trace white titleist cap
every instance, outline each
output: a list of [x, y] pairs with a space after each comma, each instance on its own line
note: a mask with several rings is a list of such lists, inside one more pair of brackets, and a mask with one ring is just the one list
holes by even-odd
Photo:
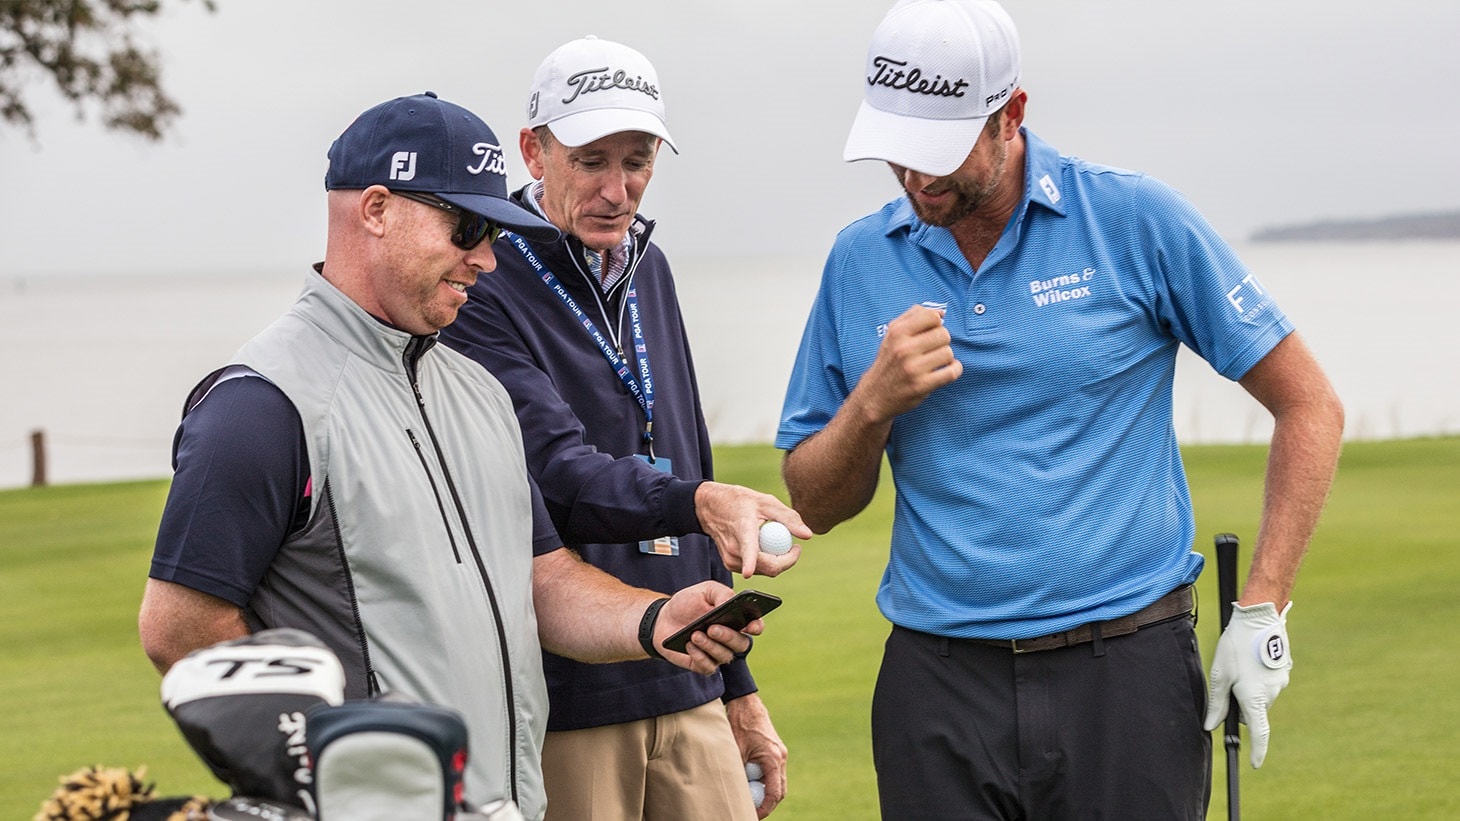
[[1020, 69], [1020, 46], [1014, 23], [1002, 7], [991, 0], [903, 0], [891, 9], [875, 31], [867, 55], [864, 98], [843, 151], [845, 161], [878, 159], [933, 176], [947, 175], [964, 163], [988, 117], [1002, 107], [1018, 85]]
[[643, 54], [624, 45], [590, 35], [563, 45], [551, 53], [536, 70], [527, 108], [530, 129], [547, 124], [554, 137], [565, 146], [578, 147], [608, 135], [628, 131], [639, 131], [657, 136], [678, 153], [665, 123], [665, 111], [657, 75], [652, 65]]

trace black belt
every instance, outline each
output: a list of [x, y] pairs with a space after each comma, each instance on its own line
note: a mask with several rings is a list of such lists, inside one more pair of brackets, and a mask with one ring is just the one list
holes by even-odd
[[977, 638], [962, 639], [971, 643], [1006, 648], [1017, 654], [1046, 651], [1083, 644], [1094, 640], [1129, 634], [1147, 626], [1183, 615], [1192, 616], [1195, 604], [1193, 589], [1190, 584], [1181, 586], [1140, 611], [1114, 620], [1090, 623], [1065, 631], [1033, 638], [1005, 640]]

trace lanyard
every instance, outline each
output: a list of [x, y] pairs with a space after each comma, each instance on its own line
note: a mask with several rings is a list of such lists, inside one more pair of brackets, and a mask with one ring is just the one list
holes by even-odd
[[534, 269], [543, 283], [553, 291], [571, 312], [590, 336], [622, 382], [641, 407], [646, 420], [643, 438], [648, 448], [650, 460], [654, 459], [652, 434], [654, 399], [654, 385], [640, 315], [636, 292], [631, 281], [625, 296], [626, 304], [630, 319], [635, 350], [639, 364], [639, 376], [637, 381], [626, 361], [566, 290], [555, 276], [534, 253], [522, 237], [510, 231], [504, 233], [523, 257]]

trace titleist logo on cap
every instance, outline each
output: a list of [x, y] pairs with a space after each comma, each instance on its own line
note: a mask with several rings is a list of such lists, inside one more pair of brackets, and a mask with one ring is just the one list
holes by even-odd
[[640, 92], [655, 100], [659, 99], [659, 89], [652, 83], [637, 75], [630, 77], [629, 72], [622, 69], [610, 71], [608, 65], [578, 72], [566, 78], [566, 83], [572, 90], [569, 96], [562, 99], [562, 104], [570, 104], [583, 94], [604, 90], [617, 89]]
[[506, 176], [505, 157], [499, 144], [479, 142], [472, 146], [472, 154], [483, 158], [477, 165], [467, 167], [469, 173], [475, 175], [485, 172]]
[[528, 103], [529, 127], [551, 126], [552, 135], [562, 144], [571, 147], [583, 146], [609, 135], [624, 132], [639, 132], [654, 135], [674, 149], [674, 143], [665, 125], [665, 111], [659, 76], [650, 62], [643, 54], [627, 46], [589, 36], [567, 43], [550, 53], [536, 70]]
[[1006, 12], [993, 0], [899, 0], [878, 26], [866, 53], [864, 97], [842, 155], [848, 161], [877, 159], [933, 176], [944, 176], [958, 169], [967, 158], [989, 118], [1017, 92], [1020, 69], [1020, 52], [1017, 32]]
[[948, 97], [963, 97], [965, 89], [971, 84], [965, 79], [950, 80], [935, 73], [931, 79], [925, 77], [921, 69], [917, 68], [907, 69], [908, 61], [879, 55], [873, 58], [874, 73], [866, 78], [869, 86], [879, 85], [898, 90], [905, 90], [918, 94]]

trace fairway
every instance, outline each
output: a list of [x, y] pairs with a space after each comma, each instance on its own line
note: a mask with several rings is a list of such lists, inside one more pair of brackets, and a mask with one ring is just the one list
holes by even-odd
[[[1460, 793], [1452, 785], [1460, 712], [1455, 681], [1460, 668], [1449, 626], [1460, 620], [1460, 559], [1452, 516], [1460, 480], [1460, 438], [1347, 443], [1333, 495], [1296, 589], [1289, 630], [1295, 662], [1292, 683], [1272, 709], [1273, 741], [1263, 770], [1242, 769], [1243, 812], [1252, 819], [1450, 819], [1460, 817]], [[193, 756], [158, 703], [158, 677], [139, 649], [135, 616], [167, 483], [151, 481], [0, 491], [0, 676], [6, 696], [0, 708], [0, 819], [29, 819], [60, 776], [83, 765], [145, 766], [160, 795], [198, 793], [221, 797], [225, 791]], [[871, 508], [826, 536], [809, 541], [799, 566], [781, 578], [742, 583], [783, 597], [751, 659], [764, 699], [791, 753], [789, 797], [771, 817], [785, 821], [876, 819], [868, 725], [871, 691], [888, 627], [872, 602], [885, 559], [893, 496], [886, 477]], [[1208, 555], [1208, 570], [1198, 583], [1203, 650], [1211, 652], [1218, 628], [1212, 534], [1228, 530], [1241, 536], [1243, 572], [1256, 537], [1265, 447], [1204, 446], [1184, 449], [1197, 514], [1197, 548]], [[718, 478], [784, 495], [778, 476], [779, 451], [760, 446], [717, 449]], [[1226, 818], [1220, 737], [1210, 818]]]

